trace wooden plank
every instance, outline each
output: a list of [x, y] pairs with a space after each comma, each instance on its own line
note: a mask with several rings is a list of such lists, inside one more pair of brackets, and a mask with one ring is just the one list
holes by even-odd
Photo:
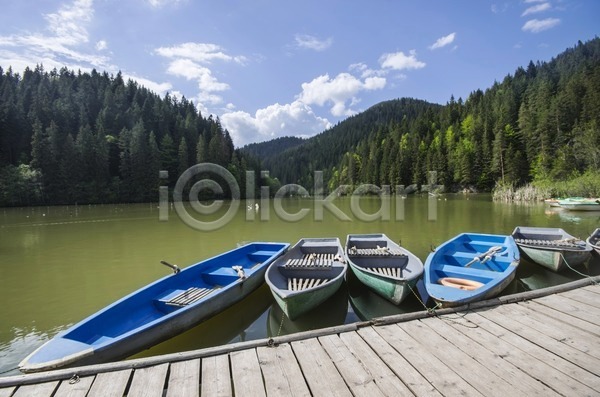
[[418, 371], [443, 395], [459, 395], [482, 396], [480, 392], [468, 383], [440, 360], [432, 354], [402, 329], [396, 325], [390, 325], [375, 328], [376, 331]]
[[541, 314], [551, 319], [559, 321], [563, 324], [569, 324], [589, 333], [592, 338], [600, 338], [600, 327], [588, 322], [572, 316], [568, 313], [562, 312], [550, 307], [540, 304], [535, 301], [529, 301], [532, 310]]
[[20, 386], [13, 395], [13, 397], [51, 397], [59, 384], [59, 381], [55, 381], [51, 382], [41, 383], [36, 384], [26, 385]]
[[265, 386], [262, 377], [261, 369], [255, 349], [248, 349], [230, 353], [231, 368], [234, 390], [234, 394], [238, 395], [261, 396], [266, 396]]
[[69, 380], [62, 381], [56, 393], [53, 397], [86, 397], [89, 390], [95, 378], [94, 376], [89, 376], [80, 378], [79, 377]]
[[593, 336], [588, 333], [566, 323], [552, 321], [548, 321], [548, 317], [532, 310], [530, 302], [524, 302], [508, 307], [500, 307], [496, 309], [507, 316], [510, 312], [515, 314], [514, 319], [522, 324], [526, 325], [554, 339], [583, 353], [587, 354], [600, 360], [600, 352], [598, 348], [598, 341], [593, 341]]
[[313, 395], [325, 395], [348, 396], [352, 395], [346, 384], [327, 354], [319, 343], [317, 339], [306, 339], [292, 342], [292, 348], [303, 372], [306, 381]]
[[0, 388], [0, 397], [10, 397], [12, 396], [14, 391], [17, 388], [13, 386], [13, 387]]
[[201, 396], [214, 396], [221, 397], [233, 395], [229, 362], [229, 356], [225, 354], [204, 358], [202, 359], [201, 392]]
[[400, 380], [386, 364], [356, 332], [340, 333], [340, 339], [370, 374], [373, 378], [376, 384], [383, 394], [389, 396], [406, 396], [413, 395], [406, 385]]
[[120, 370], [122, 371], [100, 373], [95, 378], [89, 393], [88, 392], [88, 397], [122, 397], [125, 393], [125, 391], [132, 373], [132, 369]]
[[134, 372], [132, 380], [127, 395], [129, 397], [162, 397], [165, 386], [166, 378], [169, 365], [170, 364], [166, 363], [155, 366], [137, 369]]
[[338, 335], [330, 335], [319, 338], [319, 341], [344, 379], [354, 396], [362, 396], [366, 397], [375, 396], [383, 396], [382, 391], [378, 388], [372, 375], [365, 369], [340, 338]]
[[478, 328], [474, 329], [471, 338], [484, 332], [488, 334], [489, 348], [501, 357], [550, 387], [559, 393], [566, 396], [575, 395], [595, 395], [600, 389], [597, 377], [548, 351], [491, 321], [478, 312], [468, 315], [469, 320], [477, 324]]
[[557, 295], [550, 295], [535, 300], [538, 303], [543, 304], [549, 307], [553, 307], [559, 310], [596, 325], [596, 326], [600, 326], [600, 314], [598, 311], [587, 305], [570, 300], [564, 299]]
[[276, 347], [257, 347], [257, 354], [260, 361], [262, 371], [267, 395], [296, 396], [311, 396], [310, 391], [303, 377], [302, 372], [289, 344], [283, 344]]
[[504, 397], [507, 390], [511, 390], [512, 386], [486, 367], [470, 356], [436, 332], [421, 321], [398, 324], [400, 328], [422, 345], [422, 349], [428, 351], [436, 357], [453, 371], [481, 393], [486, 396]]
[[377, 332], [374, 327], [366, 327], [358, 330], [357, 333], [373, 350], [386, 364], [394, 373], [415, 395], [432, 396], [442, 396], [429, 381], [416, 369]]
[[596, 376], [600, 376], [600, 361], [592, 356], [585, 354], [570, 346], [561, 342], [568, 339], [569, 335], [561, 330], [557, 330], [560, 334], [562, 338], [560, 341], [539, 331], [533, 327], [535, 323], [533, 319], [526, 321], [519, 322], [509, 308], [507, 313], [506, 307], [499, 307], [492, 311], [480, 313], [487, 318], [533, 343], [578, 366], [585, 369]]
[[591, 292], [596, 294], [600, 294], [600, 284], [594, 284], [584, 287], [580, 288], [586, 291]]
[[531, 376], [497, 354], [495, 349], [490, 349], [490, 343], [497, 344], [497, 338], [474, 338], [473, 323], [464, 318], [454, 318], [450, 319], [441, 317], [422, 320], [420, 321], [448, 340], [449, 344], [456, 346], [466, 353], [470, 355], [481, 364], [510, 384], [511, 390], [518, 391], [520, 395], [535, 396], [541, 396], [545, 397], [559, 394]]
[[173, 363], [170, 366], [167, 394], [167, 397], [198, 397], [200, 394], [200, 359], [191, 360]]
[[592, 306], [600, 310], [600, 301], [598, 298], [598, 294], [584, 289], [577, 289], [569, 291], [560, 294], [566, 297], [577, 302]]

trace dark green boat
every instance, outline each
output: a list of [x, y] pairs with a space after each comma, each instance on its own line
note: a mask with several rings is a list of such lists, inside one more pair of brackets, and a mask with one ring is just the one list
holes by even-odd
[[513, 231], [512, 236], [520, 250], [524, 255], [532, 261], [545, 267], [553, 271], [558, 272], [567, 267], [578, 266], [587, 260], [591, 255], [592, 247], [582, 240], [571, 235], [561, 228], [525, 227], [518, 226]]
[[305, 238], [296, 243], [287, 253], [271, 264], [267, 270], [265, 278], [277, 303], [290, 320], [294, 320], [303, 314], [313, 309], [333, 295], [340, 287], [343, 282], [347, 267], [346, 261], [339, 238]]
[[423, 264], [421, 260], [409, 251], [395, 243], [384, 234], [352, 234], [347, 236], [346, 249], [349, 265], [353, 272], [362, 283], [384, 298], [397, 305], [403, 301], [417, 282], [423, 273]]

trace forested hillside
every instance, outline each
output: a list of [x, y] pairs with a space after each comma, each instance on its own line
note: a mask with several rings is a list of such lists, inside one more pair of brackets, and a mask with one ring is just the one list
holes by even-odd
[[[0, 205], [18, 205], [157, 201], [159, 184], [173, 186], [181, 172], [197, 162], [211, 162], [227, 167], [240, 182], [247, 167], [245, 158], [235, 150], [228, 132], [222, 128], [218, 119], [202, 117], [193, 104], [184, 98], [179, 101], [167, 95], [162, 98], [132, 81], [124, 81], [120, 73], [114, 76], [94, 71], [90, 73], [75, 73], [66, 69], [46, 71], [39, 65], [35, 70], [26, 69], [22, 75], [0, 69]], [[159, 180], [159, 170], [169, 170], [169, 180]]]
[[379, 104], [296, 147], [264, 159], [262, 167], [270, 170], [272, 176], [279, 177], [282, 183], [300, 183], [310, 187], [313, 170], [324, 170], [330, 189], [343, 184], [356, 185], [362, 183], [393, 186], [425, 183], [429, 171], [437, 171], [438, 182], [449, 188], [473, 187], [482, 190], [491, 190], [497, 181], [518, 185], [534, 180], [545, 179], [558, 180], [570, 178], [586, 172], [597, 173], [600, 166], [600, 39], [596, 38], [584, 44], [580, 42], [548, 62], [529, 63], [526, 67], [521, 67], [484, 91], [476, 90], [464, 101], [451, 98], [444, 107], [408, 99], [393, 100]]
[[[323, 170], [330, 190], [344, 184], [408, 185], [426, 183], [428, 171], [437, 171], [437, 183], [456, 189], [467, 187], [490, 191], [499, 180], [505, 184], [519, 185], [534, 180], [568, 180], [583, 174], [594, 174], [592, 181], [599, 180], [600, 156], [600, 38], [580, 43], [548, 62], [529, 63], [485, 90], [476, 90], [465, 100], [451, 98], [444, 106], [406, 98], [382, 102], [310, 139], [285, 138], [236, 150], [228, 133], [216, 118], [202, 116], [191, 102], [166, 95], [162, 98], [132, 81], [124, 81], [120, 74], [72, 72], [66, 69], [46, 71], [40, 66], [32, 70], [26, 69], [22, 75], [0, 68], [0, 206], [20, 205], [157, 201], [159, 184], [173, 186], [182, 171], [199, 162], [212, 162], [226, 167], [236, 178], [244, 195], [246, 170], [267, 170], [282, 183], [298, 183], [312, 191], [314, 171]], [[159, 170], [169, 170], [168, 180], [158, 178]], [[278, 181], [268, 180], [261, 182], [277, 188]]]

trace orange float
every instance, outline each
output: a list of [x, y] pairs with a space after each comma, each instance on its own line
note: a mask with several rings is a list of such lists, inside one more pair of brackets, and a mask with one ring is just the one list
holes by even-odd
[[465, 279], [461, 278], [445, 277], [439, 279], [439, 283], [446, 286], [463, 290], [471, 291], [480, 288], [485, 284], [472, 280]]

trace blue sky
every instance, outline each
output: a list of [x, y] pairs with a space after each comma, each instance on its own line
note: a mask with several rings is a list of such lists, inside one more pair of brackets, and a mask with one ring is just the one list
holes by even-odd
[[119, 71], [162, 96], [166, 93], [191, 99], [204, 116], [216, 115], [231, 134], [236, 146], [288, 135], [311, 136], [381, 101], [405, 96], [445, 104], [452, 96], [465, 99], [474, 89], [485, 89], [530, 61], [546, 61], [580, 41], [586, 42], [600, 33], [600, 0], [462, 0], [450, 1], [336, 0], [304, 1], [266, 0], [21, 0], [2, 3], [0, 17], [0, 65], [5, 71], [10, 65], [16, 73], [41, 63], [46, 70], [66, 66], [70, 69], [89, 71], [93, 68], [115, 74]]

